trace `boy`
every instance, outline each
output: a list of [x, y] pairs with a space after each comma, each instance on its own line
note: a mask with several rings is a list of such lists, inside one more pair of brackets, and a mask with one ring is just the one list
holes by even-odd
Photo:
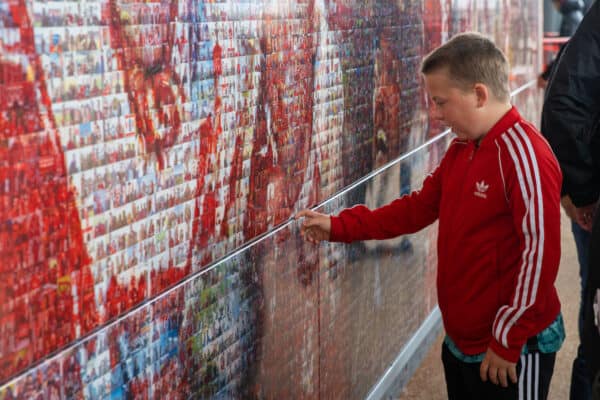
[[534, 127], [523, 119], [509, 101], [508, 77], [509, 67], [505, 56], [491, 41], [476, 33], [464, 33], [456, 36], [424, 58], [421, 68], [426, 89], [434, 104], [434, 117], [449, 125], [458, 137], [451, 144], [437, 169], [427, 177], [421, 189], [375, 210], [360, 205], [344, 210], [337, 216], [330, 216], [307, 210], [300, 211], [295, 218], [304, 217], [300, 233], [309, 241], [315, 243], [324, 240], [343, 242], [372, 239], [384, 239], [418, 231], [439, 219], [437, 288], [439, 304], [446, 332], [442, 354], [449, 399], [543, 399], [547, 396], [556, 353], [564, 338], [559, 299], [554, 285], [560, 258], [560, 202], [561, 172], [552, 151]]

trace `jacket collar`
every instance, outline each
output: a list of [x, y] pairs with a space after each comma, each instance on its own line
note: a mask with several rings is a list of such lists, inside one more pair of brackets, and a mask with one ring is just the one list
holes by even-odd
[[518, 111], [515, 106], [512, 106], [511, 109], [504, 114], [480, 141], [479, 146], [485, 145], [487, 143], [491, 143], [499, 136], [506, 131], [511, 127], [517, 122], [522, 119]]

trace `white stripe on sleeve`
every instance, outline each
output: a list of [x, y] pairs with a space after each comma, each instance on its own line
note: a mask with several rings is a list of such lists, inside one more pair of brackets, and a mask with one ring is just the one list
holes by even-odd
[[508, 334], [520, 316], [535, 302], [541, 273], [544, 239], [543, 223], [544, 224], [540, 177], [538, 163], [531, 142], [526, 133], [520, 125], [515, 124], [516, 131], [510, 128], [507, 135], [503, 133], [502, 138], [514, 162], [519, 184], [526, 210], [522, 223], [523, 234], [525, 239], [525, 246], [515, 294], [511, 305], [502, 307], [497, 314], [494, 335], [503, 346], [508, 347]]

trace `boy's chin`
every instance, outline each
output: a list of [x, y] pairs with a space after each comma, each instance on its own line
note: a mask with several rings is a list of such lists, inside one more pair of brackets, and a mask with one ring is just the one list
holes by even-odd
[[463, 140], [469, 140], [470, 138], [470, 136], [468, 134], [454, 130], [451, 131], [460, 139]]
[[473, 133], [469, 133], [452, 130], [453, 133], [461, 140], [469, 140], [476, 141], [480, 139], [481, 137], [482, 136]]

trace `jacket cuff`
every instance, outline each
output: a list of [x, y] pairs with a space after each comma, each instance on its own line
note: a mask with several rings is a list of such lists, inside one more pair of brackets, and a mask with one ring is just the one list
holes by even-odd
[[330, 216], [330, 224], [331, 222], [330, 231], [330, 236], [329, 241], [334, 242], [339, 242], [344, 240], [342, 240], [343, 232], [343, 227], [340, 218], [336, 216]]
[[594, 204], [598, 201], [599, 197], [599, 193], [595, 192], [591, 193], [587, 192], [585, 193], [571, 193], [569, 194], [574, 205], [578, 208]]
[[497, 355], [510, 362], [517, 363], [521, 354], [522, 346], [518, 348], [506, 348], [496, 341], [496, 339], [492, 339], [489, 346]]

